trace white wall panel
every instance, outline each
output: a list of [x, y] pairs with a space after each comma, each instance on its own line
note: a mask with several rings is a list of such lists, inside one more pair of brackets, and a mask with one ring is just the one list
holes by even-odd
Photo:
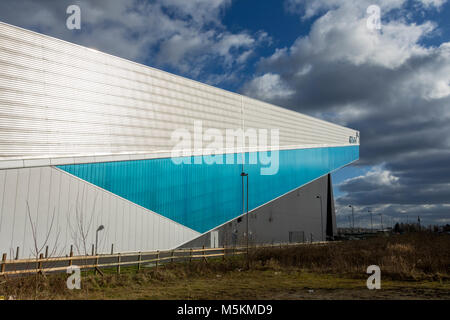
[[0, 243], [4, 242], [3, 241], [2, 234], [3, 214], [3, 206], [5, 190], [6, 170], [0, 170]]
[[173, 150], [175, 143], [169, 139], [173, 131], [182, 128], [192, 131], [194, 120], [202, 120], [204, 129], [215, 128], [222, 130], [242, 128], [243, 122], [246, 128], [279, 128], [281, 147], [315, 144], [348, 144], [348, 135], [355, 135], [355, 131], [255, 100], [93, 50], [6, 24], [0, 22], [0, 160], [38, 158], [51, 158], [67, 156], [89, 156], [103, 154], [111, 155], [144, 153], [148, 156]]
[[[95, 240], [96, 229], [103, 223], [105, 229], [99, 232], [99, 253], [109, 253], [113, 243], [115, 252], [160, 250], [174, 248], [200, 235], [196, 232], [177, 223], [110, 193], [89, 183], [53, 167], [38, 167], [34, 168], [10, 169], [0, 170], [0, 191], [2, 196], [0, 200], [0, 253], [7, 253], [9, 257], [13, 257], [18, 246], [21, 259], [34, 256], [34, 239], [31, 226], [32, 221], [36, 228], [36, 241], [41, 253], [45, 253], [45, 245], [49, 246], [49, 254], [53, 256], [69, 254], [71, 244], [76, 254], [90, 253]], [[27, 201], [29, 205], [31, 221], [27, 211]], [[54, 211], [54, 220], [51, 224]]]
[[159, 228], [156, 226], [160, 226], [160, 222], [161, 218], [159, 215], [157, 215], [153, 217], [154, 221], [153, 226], [153, 240], [156, 245], [157, 248], [160, 248], [159, 233]]
[[114, 221], [115, 229], [115, 241], [114, 245], [115, 251], [120, 252], [124, 251], [125, 249], [125, 243], [124, 230], [127, 235], [128, 235], [128, 231], [125, 225], [124, 217], [123, 210], [124, 212], [123, 206], [123, 202], [122, 202], [117, 199], [115, 199], [116, 207], [116, 219], [118, 219]]
[[49, 223], [47, 229], [49, 232], [49, 238], [48, 242], [49, 248], [49, 255], [54, 256], [58, 255], [67, 254], [67, 252], [63, 252], [61, 241], [63, 238], [62, 221], [64, 221], [64, 211], [60, 210], [61, 200], [60, 194], [66, 191], [62, 187], [61, 178], [61, 174], [58, 170], [53, 170], [49, 167], [45, 167], [51, 172], [51, 185], [49, 189], [50, 196], [49, 199], [49, 208], [47, 214]]
[[[15, 251], [17, 247], [16, 244], [19, 243], [24, 243], [22, 250], [29, 251], [33, 246], [32, 236], [32, 231], [28, 224], [29, 220], [26, 203], [28, 194], [30, 171], [30, 169], [26, 170], [19, 170], [18, 175], [17, 186], [16, 191], [17, 189], [15, 208], [16, 213], [14, 219], [12, 239], [12, 249]], [[35, 212], [31, 212], [31, 215], [37, 218], [38, 213], [37, 210]]]
[[0, 242], [4, 248], [4, 253], [11, 254], [14, 247], [12, 242], [13, 236], [14, 220], [15, 216], [16, 194], [17, 187], [18, 181], [18, 169], [12, 169], [6, 171], [5, 180], [5, 185], [6, 187], [3, 194], [2, 215], [2, 226], [0, 234]]
[[309, 144], [340, 145], [345, 145], [349, 144], [349, 136], [356, 136], [356, 131], [296, 112], [246, 97], [243, 98], [244, 112], [244, 128], [267, 129], [280, 129], [280, 146], [305, 146]]

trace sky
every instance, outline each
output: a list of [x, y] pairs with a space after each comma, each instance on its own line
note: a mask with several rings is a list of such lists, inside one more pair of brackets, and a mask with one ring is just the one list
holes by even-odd
[[[348, 226], [349, 204], [355, 206], [356, 226], [370, 226], [369, 209], [374, 215], [374, 226], [379, 226], [383, 214], [384, 225], [398, 222], [417, 221], [418, 215], [424, 225], [450, 223], [450, 3], [446, 0], [264, 0], [121, 0], [117, 1], [97, 0], [76, 1], [57, 0], [1, 0], [0, 5], [0, 20], [141, 63], [356, 129], [361, 132], [360, 161], [333, 174], [338, 226]], [[67, 6], [77, 4], [81, 10], [81, 30], [66, 29]], [[371, 4], [380, 7], [380, 29], [368, 28], [366, 24], [371, 15], [366, 11]]]

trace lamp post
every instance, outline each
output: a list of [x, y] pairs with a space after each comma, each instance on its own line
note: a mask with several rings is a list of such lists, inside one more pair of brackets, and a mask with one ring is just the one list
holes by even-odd
[[105, 228], [103, 227], [105, 226], [101, 225], [97, 228], [96, 233], [95, 249], [95, 255], [97, 255], [98, 241], [98, 232], [103, 230]]
[[354, 231], [354, 209], [352, 205], [348, 205], [348, 208], [349, 206], [352, 210], [352, 234]]
[[371, 225], [371, 231], [373, 234], [373, 225], [372, 212], [369, 208], [368, 211], [369, 215], [370, 213]]
[[322, 203], [322, 199], [320, 195], [317, 195], [316, 198], [319, 199], [320, 203], [321, 217], [321, 233], [322, 241], [324, 241], [323, 226], [323, 216]]
[[242, 181], [242, 187], [243, 203], [244, 205], [244, 177], [246, 177], [247, 186], [246, 205], [246, 237], [247, 265], [248, 270], [249, 268], [249, 223], [248, 206], [249, 208], [248, 201], [248, 173], [243, 172], [241, 173]]

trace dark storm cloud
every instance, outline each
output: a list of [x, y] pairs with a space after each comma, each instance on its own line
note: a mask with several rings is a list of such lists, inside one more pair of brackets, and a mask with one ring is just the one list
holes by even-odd
[[[376, 166], [365, 175], [345, 181], [338, 188], [347, 194], [337, 200], [338, 207], [344, 208], [349, 204], [372, 207], [376, 210], [385, 210], [388, 206], [394, 215], [404, 211], [414, 211], [414, 206], [429, 206], [445, 208], [435, 212], [434, 219], [449, 218], [449, 210], [444, 205], [450, 202], [450, 43], [443, 43], [437, 47], [426, 48], [418, 44], [421, 38], [435, 31], [436, 26], [431, 22], [426, 22], [421, 25], [389, 20], [379, 32], [367, 29], [365, 11], [370, 2], [330, 1], [317, 1], [329, 10], [314, 22], [309, 35], [298, 39], [290, 48], [279, 49], [270, 57], [261, 60], [259, 64], [259, 75], [243, 87], [244, 93], [281, 105], [351, 127], [361, 131], [360, 165]], [[388, 13], [389, 8], [380, 1], [381, 9]], [[403, 1], [398, 1], [397, 8], [401, 8]], [[390, 7], [396, 8], [395, 2], [391, 2]]]

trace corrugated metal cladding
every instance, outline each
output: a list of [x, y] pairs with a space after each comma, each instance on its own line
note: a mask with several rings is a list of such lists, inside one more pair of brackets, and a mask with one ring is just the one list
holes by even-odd
[[[240, 175], [243, 166], [238, 163], [235, 155], [234, 164], [219, 164], [197, 164], [193, 158], [191, 164], [174, 164], [171, 158], [130, 161], [69, 165], [60, 166], [61, 169], [111, 192], [151, 210], [159, 213], [185, 226], [202, 233], [212, 229], [242, 214], [242, 181]], [[246, 154], [245, 170], [249, 175], [249, 210], [256, 208], [292, 190], [310, 182], [359, 158], [358, 146], [288, 150], [279, 151], [279, 161], [276, 165], [276, 175], [261, 175], [262, 164], [249, 164], [249, 153]]]
[[[52, 256], [67, 254], [70, 245], [74, 245], [78, 253], [86, 253], [94, 241], [96, 227], [102, 224], [106, 227], [100, 234], [99, 253], [109, 252], [112, 243], [116, 252], [174, 248], [242, 214], [242, 169], [249, 173], [249, 210], [255, 209], [358, 158], [359, 146], [359, 132], [275, 106], [86, 48], [0, 22], [0, 251], [13, 256], [20, 246], [20, 257], [33, 256], [34, 239], [39, 246], [48, 245]], [[226, 129], [279, 129], [279, 159], [272, 158], [271, 165], [249, 164], [249, 156], [256, 154], [261, 158], [266, 148], [248, 149], [244, 166], [236, 159], [243, 155], [228, 150], [224, 165], [194, 164], [175, 164], [169, 156], [178, 142], [170, 139], [175, 129], [193, 130], [194, 121], [201, 121], [204, 133], [207, 129], [219, 129], [224, 135]], [[277, 165], [275, 174], [263, 175], [262, 169]], [[208, 152], [203, 149], [195, 150], [195, 159]], [[193, 149], [201, 138], [192, 134]], [[229, 155], [235, 159], [234, 164], [228, 162]]]
[[[35, 236], [38, 247], [43, 249], [48, 245], [51, 256], [67, 255], [72, 244], [76, 253], [83, 254], [91, 252], [91, 245], [95, 243], [95, 232], [98, 226], [104, 225], [105, 229], [99, 232], [98, 253], [109, 253], [113, 243], [115, 252], [164, 249], [174, 248], [187, 241], [197, 237], [198, 233], [164, 217], [139, 206], [53, 167], [29, 168], [0, 170], [0, 252], [7, 253], [9, 257], [14, 257], [18, 246], [20, 257], [33, 257], [35, 250], [34, 242]], [[32, 223], [35, 230], [33, 234]], [[84, 234], [86, 241], [82, 240]], [[46, 242], [47, 234], [49, 238]]]
[[61, 156], [81, 156], [168, 152], [173, 149], [175, 143], [170, 140], [172, 131], [182, 128], [191, 130], [194, 120], [201, 120], [204, 128], [228, 129], [249, 128], [280, 129], [280, 147], [292, 147], [319, 144], [328, 146], [349, 144], [349, 136], [356, 136], [356, 131], [190, 80], [106, 54], [2, 23], [0, 23], [0, 128], [0, 159], [23, 159], [33, 157], [51, 158]]

